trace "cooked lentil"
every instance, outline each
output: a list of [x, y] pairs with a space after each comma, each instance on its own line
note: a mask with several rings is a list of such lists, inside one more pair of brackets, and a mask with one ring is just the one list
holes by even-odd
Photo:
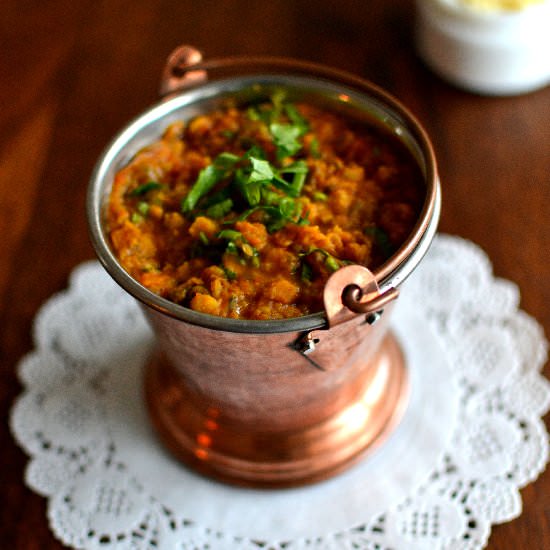
[[375, 269], [411, 234], [425, 196], [420, 169], [410, 153], [397, 140], [375, 127], [313, 105], [288, 103], [275, 95], [272, 101], [248, 106], [229, 105], [189, 121], [170, 124], [160, 139], [141, 150], [114, 178], [107, 213], [111, 244], [122, 266], [141, 284], [169, 300], [203, 313], [241, 319], [275, 319], [296, 317], [322, 310], [323, 287], [331, 273], [346, 263], [357, 263]]

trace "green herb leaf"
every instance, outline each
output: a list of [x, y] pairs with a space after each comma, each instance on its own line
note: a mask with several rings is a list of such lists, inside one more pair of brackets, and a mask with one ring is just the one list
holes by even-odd
[[296, 221], [297, 225], [301, 226], [305, 226], [310, 224], [309, 218], [309, 214], [310, 212], [308, 209], [302, 216], [301, 212], [297, 222]]
[[313, 158], [317, 159], [321, 158], [321, 155], [319, 142], [317, 138], [313, 138], [310, 144], [310, 154], [311, 154]]
[[290, 203], [288, 202], [281, 206], [281, 204], [274, 206], [266, 206], [262, 208], [265, 211], [269, 218], [265, 225], [269, 233], [275, 232], [283, 228], [287, 223], [292, 222], [291, 216], [293, 215], [295, 208], [293, 199], [287, 198]]
[[223, 229], [225, 230], [221, 230], [217, 235], [217, 238], [222, 239], [223, 239], [235, 242], [236, 241], [241, 241], [244, 239], [242, 234], [238, 231], [229, 229]]
[[296, 210], [296, 202], [292, 198], [288, 197], [284, 197], [280, 200], [279, 205], [279, 210], [281, 215], [286, 218], [289, 219], [295, 214]]
[[300, 131], [300, 135], [306, 134], [309, 130], [309, 124], [307, 120], [300, 114], [294, 104], [290, 103], [286, 103], [284, 107], [285, 111], [287, 115], [291, 121]]
[[272, 92], [271, 97], [271, 101], [273, 105], [273, 109], [276, 115], [279, 116], [283, 108], [287, 93], [283, 88], [277, 88]]
[[247, 219], [251, 214], [259, 210], [261, 210], [265, 207], [259, 206], [257, 206], [246, 210], [241, 214], [237, 217], [236, 221], [243, 221]]
[[261, 191], [262, 187], [261, 183], [247, 183], [243, 188], [245, 198], [250, 206], [255, 206], [259, 204], [261, 200]]
[[249, 160], [253, 157], [258, 159], [265, 160], [267, 159], [267, 155], [264, 149], [258, 145], [252, 145], [245, 153], [242, 159]]
[[232, 281], [236, 279], [237, 275], [234, 271], [224, 266], [222, 266], [222, 268], [225, 274], [227, 279], [230, 281]]
[[234, 154], [227, 152], [223, 152], [216, 157], [213, 163], [216, 169], [221, 170], [231, 170], [240, 159], [240, 157]]
[[194, 209], [200, 198], [207, 194], [220, 180], [223, 175], [222, 171], [216, 169], [214, 165], [210, 165], [200, 171], [199, 175], [195, 183], [187, 195], [182, 201], [181, 206], [182, 213], [187, 213]]
[[260, 159], [255, 157], [249, 157], [252, 165], [252, 172], [251, 172], [248, 180], [250, 183], [257, 182], [263, 182], [270, 181], [275, 175], [273, 170], [270, 164], [267, 160]]
[[308, 168], [307, 163], [303, 160], [298, 160], [280, 169], [279, 172], [281, 174], [299, 174], [303, 175], [308, 173]]
[[340, 265], [338, 261], [335, 257], [331, 255], [327, 255], [325, 259], [325, 265], [329, 270], [333, 272], [338, 270], [340, 267]]
[[233, 241], [229, 241], [227, 244], [226, 251], [227, 253], [235, 255], [238, 255], [238, 249], [236, 245]]
[[307, 262], [302, 260], [301, 265], [301, 270], [300, 277], [302, 281], [311, 281], [313, 277], [313, 272], [311, 268]]
[[297, 126], [289, 124], [273, 123], [268, 127], [273, 138], [274, 142], [277, 148], [277, 158], [282, 159], [296, 154], [302, 148], [302, 144], [297, 140], [301, 135], [301, 129]]
[[200, 241], [206, 246], [210, 245], [209, 244], [209, 241], [207, 235], [203, 232], [201, 231], [199, 234]]
[[282, 174], [294, 174], [293, 178], [289, 188], [288, 194], [294, 197], [298, 197], [301, 193], [304, 184], [308, 173], [308, 169], [307, 164], [304, 160], [299, 160], [284, 168], [279, 172]]
[[314, 192], [312, 196], [315, 201], [324, 202], [328, 201], [328, 197], [325, 193], [317, 191], [315, 192]]
[[372, 236], [375, 244], [380, 250], [386, 259], [392, 255], [394, 251], [394, 247], [388, 235], [384, 230], [379, 227], [375, 226], [368, 226], [364, 228], [364, 233], [369, 236]]
[[261, 119], [261, 118], [259, 109], [255, 106], [249, 106], [247, 109], [247, 115], [250, 120], [258, 121], [263, 119]]
[[308, 256], [314, 253], [318, 253], [322, 254], [325, 258], [324, 265], [331, 271], [335, 271], [339, 269], [344, 262], [343, 262], [332, 255], [326, 250], [322, 248], [311, 248], [306, 252], [298, 254], [299, 257], [303, 257]]
[[247, 111], [248, 117], [252, 120], [264, 122], [267, 125], [279, 118], [282, 112], [284, 105], [284, 101], [286, 97], [286, 91], [281, 88], [273, 91], [270, 98], [271, 106], [265, 101], [259, 104], [253, 105], [250, 106]]
[[261, 191], [262, 204], [267, 205], [277, 205], [283, 197], [280, 194], [270, 189], [264, 187]]
[[146, 216], [148, 213], [150, 207], [149, 203], [148, 203], [144, 201], [140, 201], [137, 205], [136, 209], [141, 215]]
[[264, 186], [269, 183], [274, 176], [273, 170], [268, 161], [250, 156], [251, 170], [246, 170], [242, 168], [238, 170], [235, 175], [235, 184], [249, 205], [253, 207], [259, 205], [262, 197], [261, 193]]
[[130, 192], [130, 196], [142, 196], [152, 190], [156, 189], [160, 189], [162, 186], [159, 182], [150, 181], [137, 187]]
[[233, 202], [231, 198], [226, 199], [214, 204], [207, 208], [206, 213], [207, 216], [213, 219], [220, 219], [231, 211], [233, 207]]
[[181, 209], [183, 213], [187, 213], [194, 209], [201, 198], [208, 194], [217, 183], [229, 175], [241, 157], [230, 153], [224, 152], [217, 156], [212, 164], [201, 170], [196, 181], [187, 195], [181, 202]]

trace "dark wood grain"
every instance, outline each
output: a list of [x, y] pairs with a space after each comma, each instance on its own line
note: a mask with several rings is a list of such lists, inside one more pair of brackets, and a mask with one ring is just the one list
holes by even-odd
[[[158, 79], [167, 53], [183, 41], [198, 46], [209, 57], [233, 54], [260, 53], [304, 58], [352, 71], [385, 87], [413, 110], [431, 134], [438, 157], [444, 196], [441, 230], [468, 238], [482, 246], [491, 258], [496, 275], [517, 282], [522, 294], [521, 306], [550, 332], [550, 155], [550, 88], [516, 98], [486, 98], [461, 92], [433, 76], [416, 57], [411, 42], [413, 11], [407, 0], [372, 0], [368, 2], [272, 0], [268, 2], [161, 0], [154, 2], [142, 0], [55, 0], [29, 1], [3, 0], [0, 10], [1, 59], [0, 64], [0, 398], [2, 417], [7, 419], [11, 405], [21, 390], [15, 372], [16, 362], [32, 348], [31, 329], [36, 310], [55, 292], [65, 287], [71, 268], [93, 255], [87, 233], [84, 205], [87, 180], [98, 155], [111, 136], [136, 114], [155, 101]], [[0, 428], [1, 443], [2, 503], [0, 510], [0, 547], [8, 549], [62, 549], [49, 530], [46, 517], [46, 501], [26, 488], [23, 481], [27, 458], [15, 443], [4, 421]], [[546, 473], [522, 491], [524, 513], [516, 521], [493, 528], [489, 549], [550, 548], [550, 474]]]

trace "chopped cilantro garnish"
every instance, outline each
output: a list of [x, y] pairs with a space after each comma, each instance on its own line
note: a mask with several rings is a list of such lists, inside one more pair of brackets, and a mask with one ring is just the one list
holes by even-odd
[[194, 208], [201, 197], [205, 195], [216, 185], [223, 175], [223, 171], [218, 170], [214, 165], [210, 165], [200, 171], [199, 175], [195, 183], [187, 195], [182, 201], [181, 206], [182, 213], [188, 213]]
[[[284, 178], [285, 175], [292, 175], [292, 181], [286, 185], [288, 185], [286, 190], [289, 195], [293, 197], [298, 197], [301, 193], [308, 172], [308, 168], [306, 162], [302, 160], [299, 160], [281, 169], [278, 173]], [[276, 180], [279, 184], [281, 181], [281, 177]], [[282, 180], [286, 183], [285, 179]]]
[[226, 252], [230, 254], [238, 255], [238, 250], [237, 246], [233, 241], [229, 241], [227, 244], [226, 248]]
[[144, 201], [140, 201], [137, 205], [136, 209], [141, 215], [146, 216], [148, 213], [150, 207], [149, 203], [148, 203]]
[[313, 158], [319, 159], [321, 156], [319, 142], [317, 138], [313, 138], [310, 143], [310, 154], [311, 154]]
[[331, 271], [335, 271], [339, 269], [346, 262], [338, 259], [331, 254], [326, 250], [322, 248], [311, 248], [306, 252], [300, 253], [298, 256], [303, 258], [310, 255], [314, 253], [318, 253], [322, 254], [325, 258], [324, 263], [327, 268]]
[[309, 131], [309, 124], [305, 118], [300, 114], [295, 106], [291, 103], [286, 103], [284, 107], [287, 115], [291, 121], [296, 127], [300, 129], [300, 134], [303, 135]]
[[257, 145], [251, 145], [246, 152], [243, 157], [243, 159], [248, 160], [253, 157], [258, 159], [265, 160], [267, 159], [267, 155], [264, 149], [261, 147]]
[[251, 156], [250, 161], [252, 166], [252, 170], [248, 178], [248, 183], [261, 182], [267, 182], [271, 180], [274, 176], [274, 172], [271, 165], [267, 160], [259, 159], [255, 157]]
[[206, 246], [210, 245], [209, 244], [209, 240], [206, 234], [202, 231], [199, 234], [200, 241]]
[[310, 266], [306, 261], [302, 261], [301, 264], [300, 277], [302, 281], [311, 281], [313, 277], [313, 273], [312, 270]]
[[219, 232], [217, 236], [219, 239], [223, 239], [228, 241], [226, 248], [226, 252], [238, 255], [240, 249], [244, 255], [244, 258], [241, 258], [241, 263], [245, 264], [246, 260], [250, 260], [253, 266], [259, 266], [259, 255], [258, 250], [249, 243], [247, 241], [244, 237], [241, 232], [229, 229], [226, 229]]
[[241, 232], [234, 230], [228, 229], [224, 229], [217, 234], [217, 238], [232, 241], [243, 240], [243, 236]]
[[216, 169], [221, 170], [229, 170], [233, 168], [236, 163], [240, 160], [240, 157], [232, 153], [224, 152], [217, 156], [214, 161], [214, 165]]
[[329, 270], [333, 272], [338, 270], [340, 267], [340, 265], [338, 261], [334, 256], [328, 255], [327, 255], [325, 259], [325, 265]]
[[230, 281], [232, 281], [236, 279], [237, 275], [234, 271], [224, 266], [222, 266], [222, 268], [225, 274], [227, 279]]
[[302, 147], [302, 145], [298, 139], [301, 135], [301, 129], [297, 126], [289, 124], [272, 123], [269, 127], [270, 132], [273, 137], [274, 142], [277, 148], [277, 158], [280, 160], [296, 154]]
[[182, 213], [187, 213], [194, 209], [200, 199], [208, 193], [217, 183], [223, 179], [239, 160], [239, 157], [230, 153], [222, 153], [214, 159], [214, 163], [201, 170], [197, 179], [193, 186], [187, 195], [182, 201], [181, 206]]
[[223, 200], [208, 207], [206, 211], [206, 215], [210, 218], [215, 219], [220, 219], [231, 211], [233, 207], [233, 203], [232, 199], [228, 198]]
[[142, 196], [152, 190], [159, 189], [163, 186], [159, 182], [150, 181], [137, 187], [130, 192], [130, 196]]
[[278, 160], [293, 156], [301, 150], [302, 144], [299, 139], [309, 130], [309, 125], [306, 119], [300, 115], [295, 105], [286, 101], [286, 91], [277, 89], [272, 93], [271, 100], [271, 108], [266, 105], [254, 105], [249, 107], [247, 112], [250, 119], [263, 122], [268, 128], [276, 148], [276, 155]]
[[328, 196], [325, 193], [317, 191], [315, 192], [314, 192], [312, 196], [314, 200], [321, 202], [325, 202], [328, 200]]
[[394, 247], [388, 235], [384, 230], [379, 227], [375, 226], [368, 226], [364, 228], [364, 233], [369, 236], [372, 236], [375, 244], [381, 251], [385, 258], [389, 258], [394, 252]]
[[[308, 173], [307, 163], [300, 159], [281, 167], [281, 161], [296, 154], [303, 147], [300, 138], [308, 129], [308, 123], [299, 113], [295, 106], [285, 102], [285, 93], [281, 91], [273, 94], [271, 107], [265, 104], [252, 106], [249, 111], [250, 116], [264, 122], [270, 131], [275, 149], [275, 161], [271, 163], [266, 152], [261, 146], [251, 144], [246, 152], [241, 156], [226, 152], [219, 154], [210, 165], [201, 170], [195, 182], [188, 193], [181, 202], [181, 211], [186, 214], [201, 212], [208, 217], [214, 219], [223, 219], [234, 210], [236, 215], [224, 220], [221, 224], [230, 224], [238, 220], [243, 220], [253, 213], [261, 210], [264, 222], [269, 232], [277, 231], [289, 223], [308, 223], [306, 217], [301, 217], [301, 205], [295, 199], [300, 196]], [[229, 241], [227, 251], [235, 253], [233, 247], [242, 250], [243, 240], [236, 242], [234, 236], [221, 232], [217, 237]]]

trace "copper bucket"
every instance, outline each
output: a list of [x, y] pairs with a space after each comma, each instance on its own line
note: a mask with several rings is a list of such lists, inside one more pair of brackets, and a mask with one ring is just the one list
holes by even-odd
[[[198, 51], [184, 45], [169, 57], [160, 92], [169, 96], [128, 125], [107, 148], [97, 164], [90, 183], [87, 208], [92, 241], [98, 255], [109, 274], [140, 303], [156, 334], [157, 350], [146, 369], [145, 392], [151, 417], [163, 441], [179, 459], [205, 474], [230, 482], [258, 486], [291, 486], [320, 480], [341, 471], [383, 441], [400, 419], [407, 402], [408, 389], [406, 365], [399, 346], [388, 328], [390, 313], [401, 284], [421, 261], [433, 238], [439, 218], [440, 192], [433, 149], [424, 131], [409, 111], [384, 91], [360, 78], [318, 65], [279, 58], [230, 58], [203, 62]], [[229, 96], [244, 100], [281, 86], [292, 96], [346, 110], [369, 118], [397, 136], [414, 155], [424, 175], [426, 190], [424, 205], [414, 230], [402, 247], [374, 273], [359, 265], [343, 267], [328, 280], [324, 293], [325, 311], [298, 318], [276, 321], [251, 321], [222, 318], [199, 313], [163, 299], [140, 285], [125, 272], [113, 255], [104, 222], [103, 213], [115, 172], [146, 144], [157, 138], [171, 121], [190, 118], [213, 108]]]

